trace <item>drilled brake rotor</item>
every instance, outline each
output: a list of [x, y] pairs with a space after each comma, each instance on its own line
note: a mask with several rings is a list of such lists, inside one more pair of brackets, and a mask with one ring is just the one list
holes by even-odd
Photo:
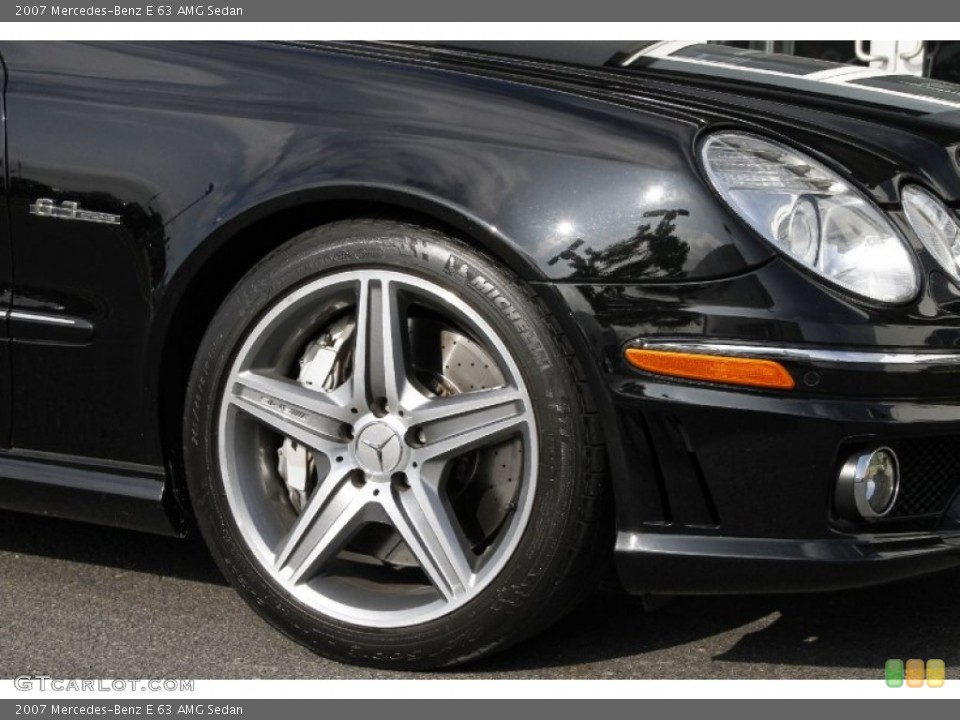
[[[515, 438], [462, 456], [452, 463], [445, 485], [447, 499], [467, 543], [480, 555], [515, 508], [523, 463], [521, 439]], [[504, 384], [503, 374], [487, 350], [464, 333], [430, 319], [410, 319], [411, 365], [410, 372], [429, 393], [441, 397], [497, 388]], [[351, 373], [354, 323], [353, 315], [345, 315], [333, 322], [307, 345], [299, 361], [298, 382], [314, 391], [326, 392], [339, 386]], [[299, 514], [317, 483], [319, 458], [292, 439], [285, 438], [278, 450], [278, 471], [285, 485], [291, 506]], [[418, 562], [396, 532], [386, 525], [358, 534], [349, 548], [351, 555], [366, 556], [397, 568], [416, 567]]]

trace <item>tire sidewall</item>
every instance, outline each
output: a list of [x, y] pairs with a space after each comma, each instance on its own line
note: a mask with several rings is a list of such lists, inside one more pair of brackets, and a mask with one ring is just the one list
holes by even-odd
[[[531, 291], [509, 271], [499, 267], [466, 245], [430, 230], [388, 221], [353, 221], [316, 228], [288, 242], [255, 267], [233, 290], [215, 316], [200, 347], [188, 388], [184, 434], [186, 477], [200, 528], [223, 572], [246, 600], [279, 629], [323, 654], [351, 662], [376, 665], [433, 666], [460, 661], [516, 641], [535, 631], [550, 614], [545, 610], [568, 562], [580, 479], [583, 473], [583, 433], [577, 418], [580, 407], [577, 389], [550, 318]], [[395, 628], [374, 628], [349, 624], [310, 609], [274, 581], [249, 550], [229, 508], [218, 461], [218, 416], [225, 381], [238, 349], [250, 331], [279, 298], [320, 277], [359, 268], [393, 270], [415, 275], [447, 288], [478, 312], [501, 338], [519, 368], [535, 413], [539, 448], [536, 491], [527, 523], [512, 556], [494, 579], [472, 600], [449, 614], [419, 625]]]

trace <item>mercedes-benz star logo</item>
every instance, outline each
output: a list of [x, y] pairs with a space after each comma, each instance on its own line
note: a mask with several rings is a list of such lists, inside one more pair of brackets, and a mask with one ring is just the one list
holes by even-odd
[[374, 423], [363, 430], [357, 439], [356, 456], [359, 463], [370, 472], [379, 473], [388, 473], [398, 465], [401, 458], [402, 448], [400, 438], [390, 427], [383, 423]]

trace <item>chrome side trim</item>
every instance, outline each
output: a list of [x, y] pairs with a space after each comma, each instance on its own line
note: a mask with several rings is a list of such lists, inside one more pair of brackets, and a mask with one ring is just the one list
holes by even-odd
[[78, 319], [64, 316], [60, 316], [12, 310], [8, 316], [10, 319], [31, 322], [35, 322], [73, 327], [78, 325], [80, 321]]
[[865, 351], [837, 349], [750, 345], [721, 342], [639, 340], [630, 346], [657, 350], [699, 354], [706, 354], [765, 359], [803, 361], [846, 365], [854, 364], [888, 366], [893, 365], [956, 365], [960, 366], [960, 352], [923, 352]]
[[90, 341], [95, 334], [95, 326], [90, 320], [80, 317], [11, 309], [4, 314], [9, 324], [8, 332], [11, 337], [17, 340], [35, 342], [75, 343], [80, 344]]

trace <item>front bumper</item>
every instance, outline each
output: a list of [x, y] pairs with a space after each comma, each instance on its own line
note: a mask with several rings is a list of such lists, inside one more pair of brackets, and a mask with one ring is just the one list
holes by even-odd
[[[880, 583], [960, 565], [960, 312], [940, 299], [922, 309], [867, 309], [799, 282], [790, 269], [774, 263], [742, 277], [681, 287], [568, 285], [558, 288], [585, 341], [600, 388], [617, 505], [617, 565], [625, 586], [636, 593], [706, 593], [820, 590]], [[768, 358], [783, 363], [797, 383], [793, 390], [760, 390], [663, 377], [636, 370], [623, 361], [624, 348], [640, 343], [673, 345], [678, 350]], [[901, 461], [901, 492], [890, 516], [872, 521], [839, 516], [834, 503], [838, 473], [850, 456], [876, 444], [893, 447]]]
[[868, 536], [819, 540], [789, 540], [620, 532], [616, 544], [617, 568], [624, 587], [630, 592], [660, 594], [721, 594], [787, 592], [844, 589], [903, 579], [960, 565], [960, 533], [915, 533], [896, 537]]
[[[960, 403], [942, 402], [815, 398], [624, 376], [614, 387], [624, 455], [633, 472], [621, 509], [616, 555], [621, 579], [630, 591], [656, 593], [713, 593], [818, 590], [867, 585], [960, 565]], [[891, 515], [872, 521], [840, 517], [833, 504], [839, 470], [850, 456], [872, 445], [890, 445], [901, 459], [901, 490]]]

